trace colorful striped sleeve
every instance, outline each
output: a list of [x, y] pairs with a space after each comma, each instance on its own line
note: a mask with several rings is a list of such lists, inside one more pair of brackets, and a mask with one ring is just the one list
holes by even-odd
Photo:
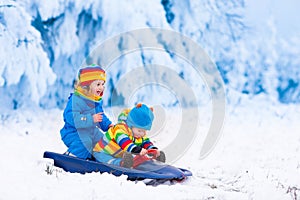
[[145, 137], [144, 136], [143, 141], [141, 146], [146, 149], [150, 149], [154, 148], [157, 149], [153, 144], [148, 137]]
[[120, 131], [118, 131], [117, 133], [116, 131], [115, 139], [118, 144], [124, 151], [131, 152], [134, 147], [136, 147], [136, 146], [129, 137], [128, 135]]

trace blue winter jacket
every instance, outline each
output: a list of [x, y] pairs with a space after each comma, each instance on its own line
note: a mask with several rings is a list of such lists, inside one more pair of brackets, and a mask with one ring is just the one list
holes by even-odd
[[91, 154], [92, 150], [95, 145], [103, 135], [99, 128], [105, 132], [108, 130], [109, 126], [112, 123], [103, 112], [103, 118], [102, 122], [98, 123], [94, 123], [92, 115], [103, 111], [102, 105], [103, 101], [98, 102], [94, 102], [83, 97], [75, 94], [71, 94], [63, 114], [64, 122], [65, 122], [64, 127], [60, 130], [62, 140], [68, 148], [68, 151], [78, 157], [84, 159], [91, 158]]

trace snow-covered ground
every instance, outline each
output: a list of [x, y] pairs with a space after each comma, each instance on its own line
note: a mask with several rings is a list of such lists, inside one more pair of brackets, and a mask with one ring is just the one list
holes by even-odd
[[[126, 176], [116, 177], [109, 174], [90, 173], [84, 175], [65, 172], [53, 166], [51, 175], [46, 173], [46, 166], [52, 164], [50, 160], [42, 158], [44, 151], [64, 152], [66, 148], [60, 138], [59, 131], [63, 124], [62, 110], [41, 110], [31, 111], [21, 110], [9, 115], [1, 115], [0, 156], [2, 160], [0, 166], [0, 199], [101, 199], [130, 199], [134, 198], [151, 199], [244, 199], [299, 199], [300, 193], [300, 136], [299, 132], [300, 106], [292, 105], [280, 105], [268, 103], [258, 98], [254, 100], [247, 100], [238, 107], [228, 106], [222, 136], [212, 153], [204, 159], [199, 160], [199, 155], [203, 139], [203, 134], [199, 134], [185, 155], [172, 164], [193, 171], [193, 176], [185, 182], [173, 185], [147, 186], [142, 182], [137, 183], [126, 180]], [[155, 134], [154, 140], [159, 146], [168, 141], [162, 134]], [[198, 131], [206, 131], [209, 123], [205, 120], [200, 122]], [[166, 126], [171, 126], [178, 115], [167, 116]], [[205, 116], [206, 108], [200, 108], [200, 115]]]

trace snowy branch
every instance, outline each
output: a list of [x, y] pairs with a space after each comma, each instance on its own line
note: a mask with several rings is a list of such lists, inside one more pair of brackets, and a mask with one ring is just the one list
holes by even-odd
[[286, 192], [286, 193], [290, 193], [291, 196], [293, 200], [298, 200], [298, 194], [297, 196], [298, 192], [300, 192], [300, 188], [298, 188], [294, 186], [293, 187], [289, 186]]

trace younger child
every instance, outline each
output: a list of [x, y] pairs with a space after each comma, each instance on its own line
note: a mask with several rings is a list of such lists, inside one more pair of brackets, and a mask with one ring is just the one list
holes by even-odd
[[106, 116], [103, 111], [102, 104], [102, 97], [105, 87], [106, 75], [104, 70], [100, 66], [92, 65], [79, 70], [78, 75], [78, 80], [75, 86], [74, 94], [71, 94], [70, 96], [63, 114], [64, 122], [65, 122], [64, 126], [60, 131], [62, 140], [68, 148], [67, 153], [83, 159], [91, 159], [92, 157], [91, 153], [94, 146], [104, 134], [99, 129], [99, 128], [103, 131], [107, 131], [113, 124]]
[[[131, 153], [136, 154], [143, 155], [147, 154], [149, 149], [157, 149], [149, 139], [146, 134], [146, 131], [151, 129], [152, 124], [154, 117], [152, 109], [143, 104], [138, 104], [132, 109], [125, 109], [119, 116], [119, 123], [109, 129], [98, 142], [95, 146], [94, 149], [93, 155], [98, 161], [121, 166], [129, 168], [135, 164], [133, 157]], [[156, 159], [162, 162], [165, 162], [165, 154], [161, 151], [157, 150]]]

